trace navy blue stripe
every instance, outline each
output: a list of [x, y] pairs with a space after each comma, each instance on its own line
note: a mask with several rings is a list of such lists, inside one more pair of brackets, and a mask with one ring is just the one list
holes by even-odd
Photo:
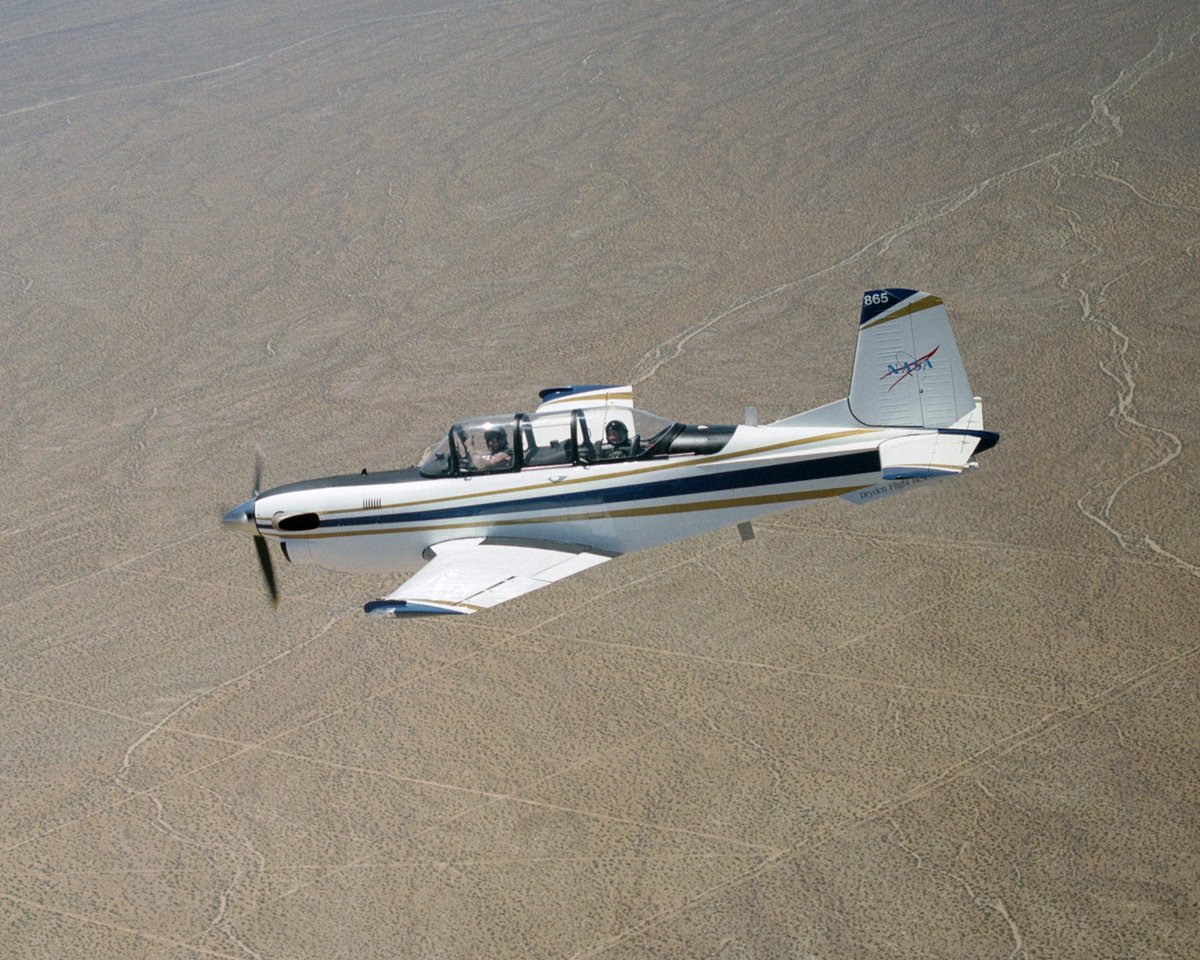
[[354, 526], [404, 524], [490, 515], [520, 513], [557, 508], [601, 507], [633, 501], [708, 494], [748, 488], [796, 483], [837, 477], [880, 472], [880, 461], [877, 449], [856, 453], [764, 466], [597, 489], [575, 491], [508, 501], [446, 507], [367, 517], [340, 517], [321, 520], [320, 529]]
[[860, 327], [884, 312], [891, 309], [908, 298], [914, 295], [917, 291], [899, 288], [888, 288], [878, 290], [866, 291], [863, 296], [863, 301], [860, 313]]

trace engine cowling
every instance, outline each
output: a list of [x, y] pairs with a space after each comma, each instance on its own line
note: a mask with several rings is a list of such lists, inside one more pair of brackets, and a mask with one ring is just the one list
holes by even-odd
[[313, 556], [310, 542], [305, 540], [284, 540], [280, 542], [281, 550], [287, 560], [291, 563], [299, 565], [310, 565], [316, 562]]

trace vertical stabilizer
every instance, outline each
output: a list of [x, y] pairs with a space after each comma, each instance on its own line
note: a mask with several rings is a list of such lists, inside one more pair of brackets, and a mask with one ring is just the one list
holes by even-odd
[[865, 424], [875, 426], [948, 427], [971, 412], [976, 405], [943, 302], [927, 292], [890, 288], [865, 292], [863, 297], [856, 354], [848, 403], [854, 417]]

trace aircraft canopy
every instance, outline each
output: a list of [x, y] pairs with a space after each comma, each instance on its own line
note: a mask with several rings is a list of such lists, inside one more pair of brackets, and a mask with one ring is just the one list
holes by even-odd
[[[531, 413], [503, 414], [467, 419], [455, 424], [443, 439], [427, 449], [418, 466], [423, 476], [432, 477], [527, 469], [558, 465], [632, 459], [683, 452], [671, 449], [673, 440], [690, 428], [669, 419], [625, 405], [612, 404], [577, 409], [552, 409]], [[726, 440], [733, 428], [704, 428], [721, 431]]]

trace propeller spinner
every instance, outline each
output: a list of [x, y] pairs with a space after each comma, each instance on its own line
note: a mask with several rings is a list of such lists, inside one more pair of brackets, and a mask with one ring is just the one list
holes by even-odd
[[269, 551], [265, 538], [258, 534], [255, 522], [255, 503], [260, 491], [263, 466], [263, 451], [256, 446], [255, 466], [252, 497], [225, 513], [221, 521], [226, 528], [253, 536], [257, 556], [267, 590], [273, 605], [278, 606], [279, 598], [277, 584]]

